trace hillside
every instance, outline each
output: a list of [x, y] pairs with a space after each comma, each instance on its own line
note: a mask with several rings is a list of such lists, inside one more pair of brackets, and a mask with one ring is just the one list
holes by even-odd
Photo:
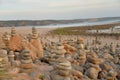
[[95, 18], [81, 19], [67, 20], [14, 20], [4, 21], [0, 21], [0, 27], [6, 27], [11, 26], [9, 27], [14, 26], [37, 26], [50, 25], [64, 24], [78, 23], [87, 22], [95, 22], [108, 21], [114, 21], [115, 20], [120, 21], [120, 17], [105, 17], [103, 18]]

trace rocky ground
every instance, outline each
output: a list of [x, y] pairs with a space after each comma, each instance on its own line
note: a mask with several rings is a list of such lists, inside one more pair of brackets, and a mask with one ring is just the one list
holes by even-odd
[[[70, 36], [64, 35], [50, 35], [46, 34], [53, 29], [46, 29], [42, 28], [42, 29], [28, 28], [0, 28], [0, 33], [1, 31], [0, 38], [0, 80], [120, 80], [120, 40], [115, 38], [114, 36], [110, 37], [106, 36], [100, 36], [96, 37], [92, 36], [82, 36], [68, 35]], [[38, 35], [39, 33], [43, 35]], [[7, 32], [9, 33], [4, 33]]]

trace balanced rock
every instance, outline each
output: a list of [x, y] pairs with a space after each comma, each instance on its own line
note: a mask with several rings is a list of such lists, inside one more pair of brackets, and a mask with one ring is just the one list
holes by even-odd
[[5, 50], [0, 50], [0, 70], [3, 70], [8, 68], [8, 62], [7, 51]]
[[66, 54], [72, 54], [78, 50], [74, 47], [66, 43], [62, 44], [64, 45], [64, 49], [66, 50]]
[[10, 36], [7, 32], [5, 32], [2, 37], [2, 45], [4, 43], [7, 48], [9, 46]]
[[10, 51], [8, 55], [9, 60], [11, 64], [12, 67], [13, 65], [15, 56], [13, 51]]
[[64, 46], [61, 45], [63, 44], [57, 44], [56, 51], [55, 50], [56, 56], [60, 57], [64, 57], [65, 52], [66, 54], [66, 49], [65, 51]]
[[16, 35], [16, 31], [15, 27], [12, 27], [11, 30], [11, 35], [12, 37]]
[[37, 57], [40, 58], [44, 57], [43, 56], [43, 48], [40, 40], [39, 35], [37, 32], [36, 28], [33, 27], [32, 30], [32, 39], [31, 37], [30, 42], [38, 51]]
[[[54, 67], [55, 70], [53, 71], [51, 76], [52, 78], [52, 80], [67, 80], [71, 80], [70, 77], [71, 63], [64, 58], [62, 57], [58, 59], [57, 58], [57, 62], [55, 66]], [[60, 79], [58, 79], [58, 78], [59, 78]]]
[[31, 58], [30, 53], [28, 50], [23, 50], [21, 54], [21, 68], [26, 69], [30, 69], [34, 67], [32, 66], [34, 66]]
[[79, 55], [76, 56], [78, 61], [81, 66], [83, 66], [85, 64], [86, 60], [86, 55], [85, 51], [78, 49], [78, 53], [77, 54]]
[[87, 56], [87, 61], [94, 64], [99, 64], [103, 62], [104, 60], [100, 58], [97, 58], [99, 57], [95, 54], [97, 53], [92, 52], [94, 53], [92, 53], [88, 55]]

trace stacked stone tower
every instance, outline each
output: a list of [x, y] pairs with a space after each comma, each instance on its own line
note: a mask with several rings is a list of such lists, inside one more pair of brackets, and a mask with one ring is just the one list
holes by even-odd
[[32, 69], [33, 67], [33, 63], [31, 58], [30, 53], [28, 50], [24, 49], [21, 54], [21, 68], [26, 69]]
[[14, 37], [12, 36], [16, 35], [16, 31], [15, 27], [12, 27], [11, 30], [11, 36]]

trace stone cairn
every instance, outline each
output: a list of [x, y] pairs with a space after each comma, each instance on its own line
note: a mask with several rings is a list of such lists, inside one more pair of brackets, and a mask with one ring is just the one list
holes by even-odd
[[48, 50], [46, 51], [50, 52], [48, 54], [52, 57], [53, 56], [57, 54], [55, 54], [56, 48], [56, 44], [53, 42], [51, 42], [51, 44]]
[[66, 52], [66, 50], [65, 50], [63, 45], [59, 43], [59, 44], [56, 45], [58, 46], [54, 46], [55, 50], [51, 49], [50, 53], [52, 54], [47, 55], [49, 56], [44, 57], [45, 61], [46, 61], [51, 64], [54, 64], [59, 57], [64, 57], [64, 56]]
[[14, 64], [14, 60], [15, 56], [13, 51], [10, 51], [8, 55], [9, 61], [11, 66], [15, 65]]
[[83, 40], [79, 39], [78, 41], [77, 39], [76, 49], [77, 47], [77, 52], [73, 57], [75, 61], [73, 62], [76, 64], [82, 66], [85, 64], [86, 60], [86, 52], [84, 50], [84, 46], [83, 42], [84, 44]]
[[22, 49], [21, 56], [21, 68], [26, 69], [32, 69], [34, 65], [33, 64], [30, 54], [30, 52], [29, 51], [24, 49], [23, 51]]
[[78, 48], [77, 57], [76, 55], [77, 59], [76, 60], [78, 61], [80, 66], [83, 66], [85, 64], [86, 60], [86, 55], [85, 51], [81, 50]]
[[118, 44], [116, 44], [116, 51], [115, 49], [116, 52], [114, 53], [119, 54], [120, 52], [120, 45]]
[[66, 49], [66, 54], [71, 55], [72, 55], [78, 50], [73, 46], [75, 45], [73, 41], [64, 41], [63, 43], [65, 51]]
[[34, 26], [32, 29], [32, 38], [30, 39], [30, 43], [36, 48], [38, 52], [37, 56], [38, 58], [42, 58], [44, 56], [43, 53], [43, 49], [40, 38], [39, 37], [39, 33], [38, 35], [37, 30]]
[[[54, 42], [51, 42], [51, 46], [50, 46], [50, 49], [51, 51], [53, 50], [56, 49], [56, 46]], [[53, 49], [51, 50], [51, 49]]]
[[10, 36], [7, 32], [5, 32], [2, 38], [4, 42], [6, 47], [8, 48], [9, 44]]
[[115, 47], [113, 43], [111, 43], [110, 46], [110, 54], [115, 54]]
[[9, 64], [8, 65], [8, 60], [7, 51], [2, 49], [0, 51], [0, 70], [6, 70], [7, 69]]
[[45, 47], [44, 49], [50, 53], [50, 54], [54, 53], [54, 52], [56, 49], [56, 43], [55, 42], [51, 42], [51, 44], [50, 45]]
[[64, 55], [66, 52], [66, 50], [65, 50], [63, 45], [59, 43], [58, 45], [57, 43], [57, 45], [55, 53], [56, 53], [56, 57], [64, 57]]
[[15, 27], [12, 27], [11, 30], [11, 35], [12, 37], [16, 35], [16, 31]]
[[70, 70], [72, 69], [71, 64], [70, 62], [65, 59], [66, 58], [60, 57], [62, 58], [57, 59], [56, 63], [54, 67], [54, 71], [53, 71], [51, 76], [52, 80], [71, 80]]
[[95, 52], [90, 52], [89, 56], [88, 54], [87, 57], [87, 63], [85, 65], [86, 69], [85, 70], [85, 75], [89, 77], [91, 79], [92, 79], [96, 80], [100, 71], [101, 71], [101, 69], [99, 65], [99, 64], [103, 62], [102, 59], [98, 58]]
[[52, 72], [52, 76], [51, 74], [52, 80], [70, 80], [75, 78], [79, 80], [80, 79], [82, 79], [83, 75], [82, 73], [73, 69], [72, 68], [71, 62], [69, 62], [68, 56], [67, 58], [64, 56], [66, 52], [64, 48], [65, 47], [60, 44], [57, 44], [56, 51], [55, 51], [57, 59], [56, 57], [54, 65], [54, 70]]
[[34, 39], [38, 38], [38, 34], [36, 28], [34, 26], [32, 29], [32, 38]]
[[79, 38], [78, 40], [77, 38], [77, 48], [81, 49], [82, 51], [84, 48], [84, 39], [83, 38]]
[[89, 42], [87, 40], [87, 44], [86, 42], [84, 49], [86, 50], [89, 50]]
[[72, 69], [72, 65], [71, 64], [68, 60], [63, 57], [61, 57], [56, 60], [56, 64], [54, 65], [54, 69], [51, 73], [52, 75], [51, 76], [51, 80], [82, 80], [83, 78], [83, 74], [79, 71]]

